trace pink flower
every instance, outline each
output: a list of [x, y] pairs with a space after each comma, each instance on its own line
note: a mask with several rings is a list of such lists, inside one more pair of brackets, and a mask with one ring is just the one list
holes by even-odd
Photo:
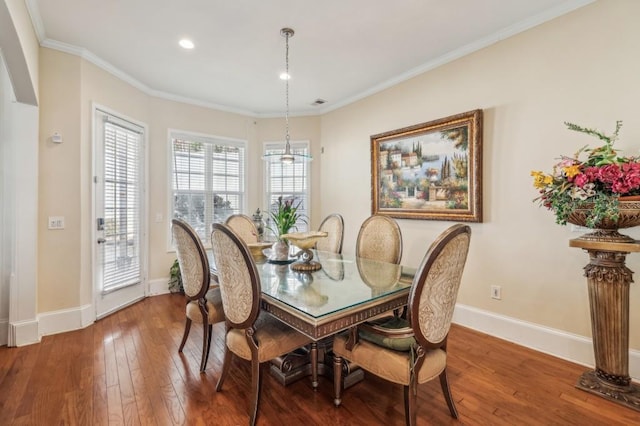
[[597, 180], [599, 176], [599, 168], [597, 167], [587, 167], [584, 171], [584, 173], [587, 177], [590, 182], [593, 182]]
[[624, 180], [626, 185], [628, 186], [629, 190], [632, 190], [640, 188], [640, 163], [626, 163], [622, 165], [622, 171], [624, 175]]
[[579, 174], [573, 179], [574, 183], [576, 186], [581, 188], [586, 184], [590, 182], [589, 178], [586, 174], [582, 173], [580, 174]]
[[612, 184], [619, 179], [623, 177], [623, 174], [618, 165], [614, 164], [610, 164], [605, 166], [600, 167], [598, 173], [598, 178], [602, 183]]

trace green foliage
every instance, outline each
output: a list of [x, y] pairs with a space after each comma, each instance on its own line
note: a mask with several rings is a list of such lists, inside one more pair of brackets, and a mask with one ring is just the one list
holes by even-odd
[[294, 198], [284, 201], [282, 196], [278, 197], [278, 198], [275, 210], [270, 211], [270, 215], [273, 225], [266, 227], [275, 234], [280, 240], [280, 236], [289, 232], [293, 229], [297, 229], [296, 222], [300, 220], [306, 223], [305, 219], [297, 212], [302, 202], [300, 200], [296, 205]]
[[181, 273], [178, 259], [175, 260], [170, 269], [170, 279], [168, 283], [169, 292], [173, 293], [184, 292], [184, 288], [183, 286]]

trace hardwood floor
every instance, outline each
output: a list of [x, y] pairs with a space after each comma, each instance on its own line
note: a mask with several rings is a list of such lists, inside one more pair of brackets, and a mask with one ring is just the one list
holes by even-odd
[[[181, 424], [198, 425], [247, 425], [250, 375], [248, 362], [236, 360], [221, 392], [215, 392], [223, 355], [222, 324], [215, 325], [207, 371], [200, 375], [201, 328], [194, 326], [183, 354], [177, 352], [184, 326], [184, 297], [179, 295], [164, 295], [148, 298], [85, 329], [46, 337], [38, 344], [17, 348], [0, 347], [0, 425], [100, 425], [104, 424], [159, 425]], [[459, 326], [454, 326], [450, 334], [448, 363], [451, 388], [460, 416], [458, 421], [451, 418], [437, 380], [420, 386], [418, 396], [418, 423], [426, 425], [621, 425], [640, 424], [640, 413], [576, 389], [574, 385], [584, 367], [521, 347]], [[402, 388], [371, 376], [343, 392], [343, 405], [337, 409], [332, 402], [332, 382], [323, 377], [315, 393], [306, 378], [283, 388], [265, 370], [258, 425], [404, 425]]]

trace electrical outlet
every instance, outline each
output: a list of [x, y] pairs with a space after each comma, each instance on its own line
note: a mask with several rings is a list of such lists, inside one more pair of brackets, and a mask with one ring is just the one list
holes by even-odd
[[501, 300], [501, 286], [493, 285], [491, 287], [491, 297], [492, 299]]

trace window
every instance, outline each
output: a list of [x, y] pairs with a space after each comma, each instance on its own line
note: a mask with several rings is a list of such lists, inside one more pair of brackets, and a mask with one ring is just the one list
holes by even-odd
[[[295, 204], [300, 203], [299, 212], [304, 221], [299, 220], [297, 224], [297, 231], [301, 232], [309, 230], [308, 220], [309, 206], [309, 169], [310, 163], [306, 162], [295, 162], [292, 164], [285, 164], [278, 162], [267, 162], [265, 167], [266, 199], [267, 211], [273, 211], [279, 197], [282, 196], [284, 200], [294, 199]], [[309, 154], [309, 146], [308, 142], [291, 142], [291, 151], [295, 153], [305, 154]], [[284, 153], [284, 143], [269, 143], [265, 145], [265, 154], [280, 153]], [[265, 231], [265, 238], [273, 239], [276, 237], [267, 229], [270, 225], [270, 221], [267, 216], [265, 220], [267, 228]]]
[[172, 160], [171, 168], [172, 180], [172, 216], [186, 221], [193, 227], [205, 244], [209, 240], [210, 224], [223, 222], [232, 214], [243, 212], [245, 201], [245, 142], [211, 137], [206, 137], [173, 132], [171, 136]]

